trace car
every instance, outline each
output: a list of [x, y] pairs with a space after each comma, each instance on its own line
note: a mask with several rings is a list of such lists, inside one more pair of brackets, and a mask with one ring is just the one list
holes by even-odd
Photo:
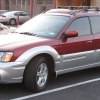
[[5, 35], [12, 32], [17, 29], [17, 27], [13, 27], [4, 25], [1, 23], [0, 24], [0, 35], [4, 35], [5, 33]]
[[11, 11], [0, 15], [0, 23], [7, 23], [11, 25], [16, 25], [18, 23], [16, 22], [23, 23], [30, 19], [30, 15], [27, 13], [23, 11]]
[[0, 14], [4, 14], [5, 13], [10, 11], [8, 10], [0, 10]]
[[30, 90], [31, 91], [39, 92], [43, 90], [46, 86], [49, 80], [61, 74], [80, 70], [95, 67], [100, 66], [100, 26], [100, 16], [99, 9], [95, 8], [91, 9], [85, 8], [76, 10], [66, 9], [60, 8], [62, 9], [56, 9], [40, 14], [26, 22], [14, 31], [13, 34], [3, 35], [5, 36], [0, 36], [0, 83], [20, 83], [22, 82], [26, 89]]

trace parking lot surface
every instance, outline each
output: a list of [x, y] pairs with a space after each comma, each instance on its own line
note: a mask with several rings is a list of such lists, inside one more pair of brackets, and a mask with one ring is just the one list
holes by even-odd
[[73, 87], [68, 89], [66, 89], [59, 91], [55, 92], [42, 95], [41, 96], [33, 97], [26, 99], [24, 100], [29, 100], [27, 99], [32, 100], [40, 100], [41, 97], [41, 100], [100, 100], [100, 90], [99, 85], [100, 87], [100, 81], [97, 82], [89, 83], [90, 84], [81, 85], [77, 87]]
[[100, 87], [99, 89], [100, 83], [100, 68], [93, 68], [91, 69], [80, 71], [70, 73], [58, 76], [57, 78], [50, 82], [49, 83], [47, 87], [44, 91], [39, 93], [35, 93], [27, 91], [23, 88], [22, 84], [1, 84], [0, 87], [0, 100], [100, 100]]

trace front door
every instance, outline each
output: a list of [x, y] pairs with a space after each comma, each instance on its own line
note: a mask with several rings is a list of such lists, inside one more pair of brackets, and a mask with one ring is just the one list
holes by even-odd
[[60, 48], [62, 48], [59, 52], [61, 55], [62, 66], [57, 70], [61, 71], [60, 70], [64, 71], [63, 70], [73, 69], [77, 68], [75, 69], [82, 67], [84, 67], [94, 62], [94, 52], [92, 44], [93, 36], [91, 33], [89, 20], [88, 17], [81, 17], [83, 18], [78, 18], [73, 21], [67, 30], [67, 31], [71, 30], [75, 30], [78, 31], [78, 35], [77, 37], [67, 38], [67, 40], [65, 39], [61, 39], [60, 44]]

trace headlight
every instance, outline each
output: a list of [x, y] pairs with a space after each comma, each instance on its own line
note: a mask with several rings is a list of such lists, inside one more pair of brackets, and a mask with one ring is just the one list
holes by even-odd
[[5, 62], [7, 62], [11, 61], [11, 60], [13, 56], [13, 52], [0, 52], [0, 61]]

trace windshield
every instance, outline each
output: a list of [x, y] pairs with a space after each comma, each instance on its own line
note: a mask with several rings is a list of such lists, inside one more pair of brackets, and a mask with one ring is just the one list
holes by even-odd
[[50, 38], [54, 38], [66, 23], [68, 21], [69, 17], [64, 16], [60, 16], [48, 15], [39, 15], [33, 18], [27, 22], [25, 23], [16, 30], [15, 32], [22, 33], [26, 32], [35, 34], [37, 36], [46, 37]]

